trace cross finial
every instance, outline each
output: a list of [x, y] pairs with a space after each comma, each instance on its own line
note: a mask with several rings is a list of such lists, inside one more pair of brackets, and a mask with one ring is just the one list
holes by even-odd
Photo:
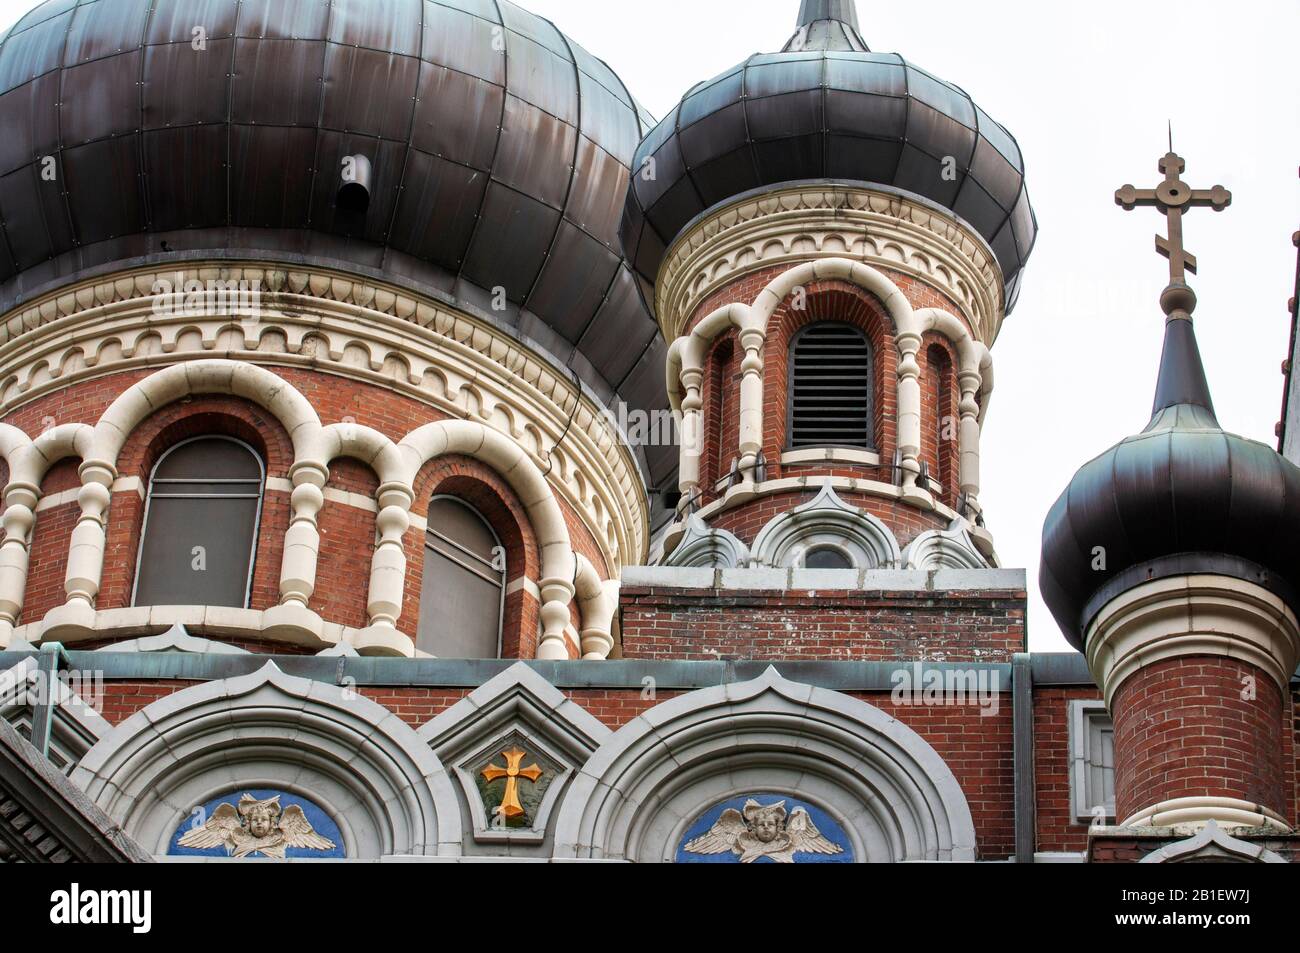
[[1126, 210], [1148, 206], [1157, 208], [1168, 218], [1168, 238], [1156, 235], [1156, 249], [1170, 261], [1170, 284], [1161, 300], [1168, 316], [1190, 317], [1196, 299], [1185, 281], [1186, 272], [1197, 274], [1197, 259], [1184, 249], [1181, 217], [1185, 211], [1194, 207], [1211, 207], [1217, 212], [1229, 206], [1232, 200], [1231, 192], [1219, 185], [1207, 190], [1193, 189], [1181, 180], [1181, 174], [1186, 168], [1185, 160], [1172, 151], [1171, 141], [1171, 151], [1159, 161], [1159, 170], [1166, 178], [1156, 189], [1139, 190], [1129, 183], [1115, 192], [1115, 202]]

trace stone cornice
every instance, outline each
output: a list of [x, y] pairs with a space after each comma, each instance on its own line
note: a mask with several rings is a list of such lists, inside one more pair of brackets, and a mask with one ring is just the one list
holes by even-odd
[[[482, 422], [513, 438], [546, 472], [557, 492], [577, 509], [613, 567], [640, 560], [647, 547], [648, 513], [643, 483], [632, 455], [597, 402], [537, 353], [491, 325], [424, 298], [343, 274], [220, 263], [188, 263], [183, 270], [137, 270], [70, 287], [0, 317], [0, 415], [78, 381], [142, 367], [154, 368], [193, 359], [222, 357], [261, 364], [307, 368], [377, 384], [440, 409], [452, 417]], [[158, 310], [155, 281], [176, 282], [180, 281], [260, 282], [261, 293], [254, 307]]]
[[991, 347], [1000, 327], [1005, 307], [1002, 273], [987, 244], [966, 226], [926, 204], [895, 194], [848, 186], [800, 185], [743, 198], [703, 217], [673, 243], [660, 270], [656, 296], [657, 312], [666, 341], [681, 336], [696, 307], [713, 292], [744, 274], [773, 266], [829, 257], [849, 258], [917, 277], [958, 303], [978, 340]]
[[1143, 668], [1164, 660], [1197, 656], [1231, 658], [1254, 666], [1271, 675], [1286, 696], [1300, 653], [1300, 627], [1293, 612], [1277, 596], [1254, 584], [1224, 576], [1194, 575], [1148, 582], [1109, 602], [1095, 619], [1087, 635], [1087, 661], [1097, 683], [1102, 686], [1107, 706], [1111, 707], [1121, 684]]

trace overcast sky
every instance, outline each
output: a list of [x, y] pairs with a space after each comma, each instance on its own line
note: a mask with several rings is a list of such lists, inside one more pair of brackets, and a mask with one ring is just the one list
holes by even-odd
[[[873, 51], [894, 52], [961, 87], [1016, 136], [1025, 155], [1029, 187], [1041, 231], [1017, 307], [993, 350], [997, 385], [983, 437], [983, 504], [1004, 565], [1027, 568], [1031, 580], [1030, 641], [1032, 651], [1069, 650], [1036, 591], [1037, 562], [1043, 516], [1080, 464], [1148, 423], [1163, 327], [1157, 296], [1167, 281], [1167, 263], [1155, 254], [1153, 238], [1165, 220], [1152, 208], [1125, 213], [1113, 204], [1113, 191], [1124, 183], [1153, 188], [1172, 119], [1175, 149], [1187, 159], [1186, 179], [1195, 187], [1227, 186], [1235, 204], [1222, 214], [1196, 209], [1185, 220], [1186, 247], [1199, 257], [1197, 328], [1220, 420], [1226, 429], [1275, 445], [1289, 327], [1286, 305], [1294, 290], [1296, 254], [1289, 239], [1300, 226], [1300, 102], [1295, 45], [1300, 34], [1300, 0], [1180, 1], [1056, 3], [1042, 0], [935, 0], [903, 4], [858, 0], [862, 34]], [[662, 117], [690, 85], [724, 71], [751, 53], [778, 50], [793, 31], [799, 0], [655, 0], [525, 0], [524, 7], [541, 14], [615, 69], [648, 110]], [[34, 4], [25, 0], [0, 0], [0, 31]]]

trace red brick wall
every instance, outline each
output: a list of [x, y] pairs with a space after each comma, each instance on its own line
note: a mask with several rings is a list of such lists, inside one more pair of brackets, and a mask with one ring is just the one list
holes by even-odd
[[1044, 852], [1078, 852], [1087, 849], [1089, 823], [1076, 820], [1072, 804], [1070, 780], [1071, 766], [1069, 747], [1069, 704], [1076, 700], [1099, 700], [1102, 694], [1094, 687], [1035, 687], [1033, 703], [1034, 721], [1034, 764], [1036, 808], [1036, 850]]
[[[1229, 658], [1194, 657], [1155, 662], [1126, 679], [1114, 698], [1117, 820], [1122, 821], [1140, 810], [1166, 800], [1194, 796], [1232, 797], [1264, 805], [1286, 817], [1292, 814], [1284, 763], [1294, 761], [1290, 733], [1285, 731], [1281, 692], [1272, 678], [1255, 667]], [[1248, 679], [1252, 680], [1255, 698], [1242, 698]]]
[[[257, 405], [237, 398], [216, 395], [195, 397], [168, 405], [142, 422], [125, 442], [118, 464], [120, 476], [137, 476], [144, 487], [160, 454], [177, 442], [209, 432], [245, 439], [264, 458], [268, 477], [288, 479], [293, 457], [292, 443], [277, 420]], [[319, 514], [321, 545], [316, 588], [309, 606], [328, 621], [355, 627], [367, 625], [367, 584], [375, 541], [374, 512], [328, 500]], [[446, 418], [440, 411], [384, 388], [300, 368], [273, 368], [309, 400], [325, 425], [346, 420], [377, 429], [396, 441], [423, 424]], [[532, 540], [526, 514], [507, 484], [489, 468], [466, 457], [453, 462], [433, 461], [421, 476], [414, 512], [423, 516], [438, 479], [457, 474], [464, 478], [460, 491], [487, 488], [472, 500], [506, 543], [511, 582], [527, 571], [532, 579], [539, 579], [535, 541], [524, 545], [524, 533]], [[34, 531], [23, 623], [38, 621], [51, 609], [63, 603], [67, 550], [80, 508], [73, 502], [40, 511]], [[93, 424], [119, 394], [151, 372], [143, 370], [114, 374], [46, 394], [2, 418], [34, 436], [51, 425], [79, 422]], [[115, 492], [109, 513], [103, 583], [98, 605], [104, 609], [130, 605], [145, 505], [136, 491]], [[250, 606], [261, 610], [278, 604], [283, 538], [291, 516], [289, 493], [267, 489], [263, 503]], [[534, 597], [521, 591], [506, 600], [507, 656], [531, 657], [535, 650], [538, 606]], [[424, 549], [421, 535], [407, 533], [408, 584], [399, 629], [412, 637], [416, 632]], [[372, 498], [379, 481], [366, 465], [342, 457], [331, 463], [327, 487]], [[599, 545], [575, 510], [557, 495], [574, 545], [608, 579], [608, 572]], [[52, 466], [41, 487], [45, 495], [80, 486], [76, 459]], [[454, 481], [438, 492], [457, 492]]]
[[[1012, 711], [1006, 694], [994, 715], [985, 718], [977, 706], [930, 706], [897, 704], [888, 692], [847, 693], [881, 709], [913, 729], [932, 746], [952, 770], [967, 799], [975, 825], [979, 859], [1002, 860], [1014, 853], [1014, 783], [1012, 749]], [[416, 729], [467, 695], [469, 688], [363, 687], [357, 691], [392, 711]], [[563, 693], [615, 731], [650, 708], [683, 694], [679, 691], [658, 691], [653, 698], [645, 698], [641, 689], [569, 689]], [[156, 699], [189, 686], [193, 682], [109, 682], [105, 687], [104, 716], [115, 725]]]
[[[841, 280], [811, 282], [805, 288], [805, 308], [795, 311], [793, 298], [787, 298], [773, 313], [765, 346], [763, 451], [769, 479], [817, 475], [837, 475], [896, 484], [900, 481], [893, 467], [897, 446], [897, 350], [892, 322], [880, 301], [865, 290]], [[873, 346], [874, 448], [879, 454], [880, 465], [818, 464], [781, 465], [781, 457], [788, 443], [788, 353], [793, 336], [808, 323], [831, 320], [844, 322], [864, 330]], [[959, 492], [959, 447], [956, 439], [959, 393], [956, 377], [957, 354], [944, 336], [929, 332], [920, 351], [922, 402], [922, 459], [928, 463], [932, 478], [941, 484], [940, 500], [955, 508]], [[704, 434], [701, 474], [702, 506], [722, 496], [726, 488], [715, 489], [738, 453], [739, 397], [743, 352], [733, 328], [716, 337], [705, 359], [702, 386]], [[688, 328], [720, 306], [735, 301], [750, 303], [786, 266], [778, 266], [746, 276], [720, 290], [698, 306]], [[926, 284], [897, 273], [889, 272], [916, 308], [939, 307], [961, 317], [963, 313], [956, 304]], [[744, 506], [730, 516], [732, 522], [752, 522]], [[881, 517], [893, 528], [890, 518], [912, 508], [896, 507]], [[946, 416], [954, 439], [941, 439]], [[933, 525], [946, 529], [946, 522], [935, 519]], [[719, 520], [711, 525], [732, 528]]]
[[848, 594], [624, 587], [621, 599], [622, 639], [624, 658], [710, 660], [720, 657], [739, 660], [880, 659], [1004, 662], [1025, 649], [1025, 592], [902, 593], [870, 592]]

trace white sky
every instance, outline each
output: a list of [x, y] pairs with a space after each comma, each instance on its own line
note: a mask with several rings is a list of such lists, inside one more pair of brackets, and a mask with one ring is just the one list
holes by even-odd
[[[1300, 227], [1300, 82], [1295, 75], [1300, 0], [1141, 2], [1110, 0], [1062, 3], [1033, 0], [940, 0], [890, 4], [858, 0], [862, 32], [872, 50], [896, 53], [962, 87], [1016, 136], [1025, 155], [1029, 187], [1042, 231], [1017, 306], [994, 349], [997, 385], [984, 434], [982, 500], [1004, 564], [1030, 571], [1030, 647], [1035, 651], [1069, 650], [1035, 589], [1042, 518], [1080, 464], [1147, 423], [1163, 329], [1157, 298], [1167, 279], [1167, 264], [1154, 252], [1153, 237], [1165, 220], [1152, 208], [1125, 213], [1113, 204], [1113, 191], [1125, 183], [1152, 188], [1160, 178], [1155, 164], [1166, 150], [1166, 120], [1172, 120], [1175, 149], [1189, 161], [1185, 179], [1198, 188], [1221, 184], [1234, 191], [1234, 205], [1222, 214], [1196, 209], [1186, 219], [1187, 248], [1199, 257], [1202, 275], [1191, 280], [1199, 296], [1198, 331], [1220, 420], [1226, 429], [1274, 445], [1289, 330], [1287, 302], [1294, 291], [1296, 256], [1289, 237]], [[793, 31], [799, 0], [639, 0], [522, 0], [614, 68], [650, 112], [662, 117], [690, 85], [721, 72], [752, 53], [778, 50]], [[29, 0], [0, 0], [0, 31], [33, 5]]]

